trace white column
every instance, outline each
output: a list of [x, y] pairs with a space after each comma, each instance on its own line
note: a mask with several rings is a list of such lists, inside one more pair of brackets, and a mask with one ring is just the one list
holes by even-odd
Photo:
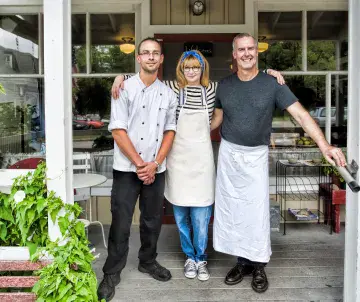
[[[71, 99], [72, 95], [71, 68], [71, 0], [44, 0], [44, 57], [45, 101], [46, 158], [47, 165], [48, 189], [53, 191], [67, 203], [73, 203], [72, 170], [72, 103]], [[49, 218], [49, 235], [52, 240], [57, 239], [60, 233], [57, 226], [52, 224]]]
[[[360, 134], [359, 130], [360, 124], [360, 108], [359, 104], [360, 96], [360, 88], [359, 84], [360, 80], [360, 58], [359, 54], [360, 44], [360, 0], [349, 0], [349, 58], [348, 69], [349, 73], [348, 90], [348, 110], [347, 114], [348, 118], [347, 155], [350, 162], [353, 158], [359, 165], [360, 159]], [[356, 194], [347, 189], [346, 208], [345, 248], [344, 292], [344, 302], [353, 302], [360, 301], [360, 210], [360, 194]], [[359, 173], [357, 179], [359, 182]]]

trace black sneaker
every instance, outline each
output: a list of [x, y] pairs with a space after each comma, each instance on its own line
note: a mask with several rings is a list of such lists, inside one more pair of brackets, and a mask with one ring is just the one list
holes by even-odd
[[269, 285], [266, 274], [264, 268], [264, 266], [257, 266], [254, 271], [253, 274], [253, 279], [251, 284], [254, 291], [258, 293], [262, 293], [266, 291], [267, 290]]
[[105, 299], [107, 301], [111, 301], [113, 298], [115, 294], [115, 288], [120, 282], [120, 274], [105, 274], [103, 279], [99, 286], [99, 287], [97, 292], [99, 301], [101, 301], [101, 299]]
[[165, 268], [162, 266], [155, 260], [155, 261], [149, 264], [143, 263], [139, 263], [138, 270], [143, 273], [147, 273], [151, 275], [154, 279], [161, 281], [166, 281], [170, 280], [172, 276], [171, 275], [170, 271]]
[[245, 275], [248, 275], [252, 273], [254, 269], [254, 267], [249, 265], [245, 265], [238, 263], [227, 273], [224, 283], [228, 285], [234, 285], [240, 283]]

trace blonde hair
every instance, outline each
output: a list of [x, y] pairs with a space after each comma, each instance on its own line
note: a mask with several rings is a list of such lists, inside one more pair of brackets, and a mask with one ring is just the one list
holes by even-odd
[[[176, 77], [178, 84], [180, 88], [183, 88], [188, 84], [186, 79], [184, 75], [184, 68], [185, 66], [194, 67], [200, 67], [201, 69], [201, 65], [199, 61], [195, 56], [191, 55], [190, 55], [183, 60], [185, 53], [183, 53], [179, 59], [177, 64], [176, 71]], [[194, 50], [202, 59], [204, 63], [204, 67], [201, 72], [200, 83], [202, 86], [207, 87], [209, 84], [209, 71], [210, 67], [208, 62], [203, 55], [199, 51], [195, 50]]]

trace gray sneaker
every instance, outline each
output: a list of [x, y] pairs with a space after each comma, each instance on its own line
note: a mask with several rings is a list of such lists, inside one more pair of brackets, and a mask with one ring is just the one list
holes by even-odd
[[198, 271], [198, 275], [197, 276], [200, 281], [207, 281], [210, 277], [209, 270], [208, 272], [207, 265], [207, 261], [199, 261], [197, 264]]
[[196, 277], [197, 275], [197, 268], [196, 263], [195, 261], [191, 259], [187, 259], [184, 266], [184, 274], [186, 278], [192, 279]]

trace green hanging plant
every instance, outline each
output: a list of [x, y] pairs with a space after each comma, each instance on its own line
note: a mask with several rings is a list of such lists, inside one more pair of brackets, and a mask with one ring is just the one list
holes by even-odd
[[[48, 192], [46, 186], [46, 165], [42, 162], [34, 172], [15, 179], [10, 195], [0, 194], [0, 245], [5, 246], [28, 246], [32, 261], [38, 261], [44, 254], [51, 255], [53, 262], [33, 274], [41, 276], [39, 280], [31, 290], [37, 295], [37, 302], [67, 302], [74, 301], [78, 302], [98, 301], [97, 294], [97, 279], [91, 265], [94, 258], [88, 247], [88, 242], [83, 224], [76, 219], [82, 210], [78, 204], [66, 204], [52, 192]], [[55, 223], [57, 218], [62, 238], [54, 242], [50, 241], [48, 234], [48, 216]]]

